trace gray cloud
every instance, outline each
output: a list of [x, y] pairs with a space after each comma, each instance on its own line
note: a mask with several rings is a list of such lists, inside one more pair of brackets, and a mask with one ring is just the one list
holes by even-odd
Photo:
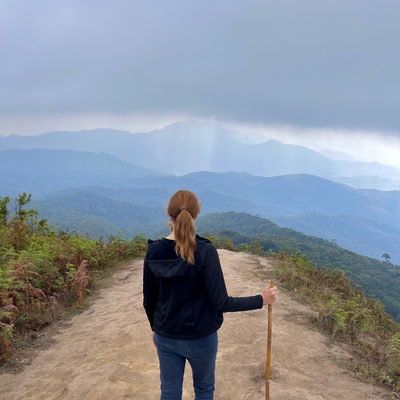
[[171, 113], [247, 123], [282, 123], [303, 126], [329, 126], [400, 132], [400, 53], [398, 49], [400, 4], [398, 0], [333, 0], [208, 1], [122, 1], [76, 0], [27, 2], [16, 0], [0, 4], [0, 49], [2, 56], [0, 66], [0, 117], [34, 114], [42, 115], [66, 113]]

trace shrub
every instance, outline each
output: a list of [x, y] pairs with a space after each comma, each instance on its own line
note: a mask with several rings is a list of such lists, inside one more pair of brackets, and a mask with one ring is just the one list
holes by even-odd
[[388, 345], [386, 349], [386, 353], [388, 368], [387, 375], [396, 387], [399, 392], [400, 390], [400, 333], [396, 333], [390, 340]]
[[[54, 316], [60, 301], [64, 301], [67, 305], [80, 307], [84, 304], [86, 296], [93, 285], [93, 276], [94, 272], [110, 266], [121, 260], [142, 256], [146, 250], [147, 240], [141, 233], [129, 240], [121, 234], [115, 237], [111, 236], [109, 242], [105, 242], [101, 239], [93, 240], [63, 231], [58, 234], [54, 231], [48, 232], [46, 220], [37, 221], [37, 210], [24, 211], [21, 207], [30, 201], [30, 196], [25, 194], [18, 197], [18, 213], [8, 222], [4, 200], [0, 205], [1, 224], [0, 229], [0, 362], [5, 361], [12, 352], [12, 345], [15, 334], [31, 328], [38, 328], [42, 323], [47, 324]], [[32, 219], [31, 226], [25, 221], [28, 217]]]

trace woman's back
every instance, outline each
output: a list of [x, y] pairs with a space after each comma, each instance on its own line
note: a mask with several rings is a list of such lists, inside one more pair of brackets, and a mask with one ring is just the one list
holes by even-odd
[[167, 211], [170, 218], [171, 233], [168, 238], [155, 241], [149, 240], [144, 264], [143, 287], [143, 304], [152, 329], [159, 359], [162, 394], [161, 399], [180, 399], [182, 394], [182, 384], [185, 363], [187, 359], [192, 366], [196, 399], [213, 400], [215, 378], [214, 374], [218, 340], [217, 332], [223, 321], [223, 312], [243, 311], [261, 308], [270, 301], [275, 301], [275, 289], [265, 288], [262, 294], [246, 297], [232, 297], [228, 296], [217, 250], [210, 241], [195, 234], [194, 221], [200, 213], [201, 205], [193, 192], [181, 189], [171, 197]]
[[242, 311], [250, 309], [262, 308], [263, 302], [261, 295], [237, 298], [233, 298], [228, 296], [218, 255], [215, 246], [208, 240], [196, 235], [195, 265], [191, 265], [186, 261], [176, 255], [173, 249], [174, 242], [167, 239], [162, 239], [158, 241], [150, 241], [145, 261], [144, 272], [144, 305], [148, 316], [152, 317], [151, 323], [153, 331], [164, 337], [179, 339], [195, 339], [207, 336], [219, 329], [223, 321], [223, 312], [232, 311]]

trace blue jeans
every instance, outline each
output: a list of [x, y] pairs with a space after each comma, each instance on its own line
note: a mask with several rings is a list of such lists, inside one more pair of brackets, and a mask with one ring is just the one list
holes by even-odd
[[193, 375], [193, 382], [195, 394], [195, 400], [214, 400], [215, 376], [215, 364], [218, 346], [218, 336], [216, 331], [210, 335], [201, 339], [187, 340], [181, 340], [165, 338], [155, 333], [154, 339], [157, 349], [160, 366], [161, 392], [161, 400], [181, 400], [182, 396], [182, 387], [185, 364], [187, 359], [191, 366]]

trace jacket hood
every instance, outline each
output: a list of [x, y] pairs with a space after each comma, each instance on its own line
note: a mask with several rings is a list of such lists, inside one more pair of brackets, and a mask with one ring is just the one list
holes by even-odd
[[[166, 260], [149, 260], [146, 254], [146, 261], [154, 275], [159, 279], [171, 282], [178, 282], [183, 280], [193, 266], [186, 261], [179, 257], [174, 259]], [[199, 235], [196, 235], [195, 241], [196, 239], [197, 246], [195, 251], [195, 255], [206, 243], [211, 243], [208, 239], [200, 237]], [[157, 241], [150, 240], [149, 238], [148, 242], [148, 246]], [[171, 241], [171, 245], [174, 246], [175, 241]]]

